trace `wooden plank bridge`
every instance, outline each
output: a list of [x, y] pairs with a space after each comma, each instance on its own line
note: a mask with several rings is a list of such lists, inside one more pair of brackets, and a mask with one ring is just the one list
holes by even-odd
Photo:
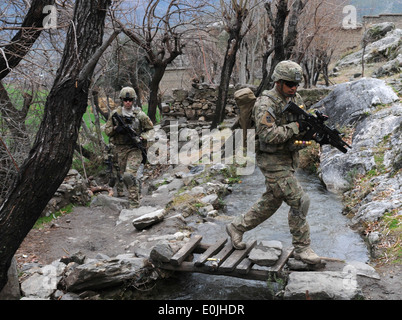
[[[253, 269], [253, 262], [248, 259], [248, 255], [258, 241], [248, 242], [245, 250], [235, 250], [231, 242], [227, 238], [219, 239], [216, 243], [209, 245], [201, 243], [202, 236], [196, 235], [172, 257], [168, 263], [163, 263], [160, 268], [168, 270], [183, 272], [204, 273], [206, 274], [230, 276], [252, 280], [259, 280], [266, 281], [272, 275], [279, 275], [287, 261], [293, 252], [293, 247], [282, 251], [282, 255], [274, 266], [257, 269]], [[188, 261], [194, 254], [200, 254], [197, 258], [193, 258], [192, 261]]]

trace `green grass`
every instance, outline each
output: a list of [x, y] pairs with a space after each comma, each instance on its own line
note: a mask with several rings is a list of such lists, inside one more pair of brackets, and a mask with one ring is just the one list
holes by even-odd
[[[157, 107], [156, 114], [156, 123], [153, 125], [159, 124], [161, 120], [161, 115], [159, 110]], [[143, 112], [148, 115], [148, 105], [146, 104], [147, 105], [143, 105], [142, 108]]]
[[74, 207], [72, 204], [70, 204], [56, 212], [49, 215], [50, 216], [41, 217], [38, 219], [33, 227], [33, 229], [39, 229], [43, 227], [45, 225], [49, 223], [55, 219], [61, 216], [66, 214], [71, 213]]

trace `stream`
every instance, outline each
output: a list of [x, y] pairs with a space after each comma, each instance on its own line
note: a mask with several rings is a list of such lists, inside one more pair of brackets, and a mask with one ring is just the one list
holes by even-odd
[[[369, 262], [369, 253], [365, 244], [360, 235], [348, 226], [349, 219], [342, 215], [342, 203], [339, 197], [327, 191], [318, 178], [299, 170], [296, 175], [304, 189], [309, 195], [311, 201], [308, 216], [313, 250], [320, 256], [332, 257], [350, 261]], [[158, 281], [158, 284], [143, 297], [144, 299], [173, 300], [252, 300], [273, 299], [267, 287], [267, 283], [262, 281], [247, 280], [222, 276], [214, 276], [203, 274], [176, 273], [169, 279]], [[259, 198], [265, 190], [264, 177], [257, 167], [253, 174], [249, 176], [243, 176], [242, 183], [233, 186], [233, 191], [224, 199], [227, 207], [226, 212], [227, 217], [223, 216], [211, 222], [199, 223], [194, 222], [189, 224], [194, 230], [194, 234], [202, 234], [204, 243], [212, 243], [223, 236], [226, 236], [225, 227], [232, 217], [247, 211]], [[272, 217], [244, 235], [244, 241], [257, 240], [280, 240], [285, 248], [291, 246], [291, 236], [289, 230], [287, 218], [289, 207], [284, 203], [281, 207]]]

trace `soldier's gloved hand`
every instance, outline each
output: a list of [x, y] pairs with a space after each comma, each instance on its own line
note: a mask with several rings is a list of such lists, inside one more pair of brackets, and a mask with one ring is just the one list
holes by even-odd
[[115, 128], [115, 132], [119, 134], [123, 133], [124, 132], [124, 128], [120, 126], [116, 126]]
[[302, 120], [298, 120], [295, 122], [297, 122], [299, 129], [300, 132], [307, 131], [309, 127], [308, 128], [308, 123]]

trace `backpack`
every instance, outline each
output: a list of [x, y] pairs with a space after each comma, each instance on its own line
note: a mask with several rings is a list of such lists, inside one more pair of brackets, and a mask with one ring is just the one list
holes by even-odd
[[250, 88], [244, 88], [235, 92], [234, 95], [235, 101], [239, 108], [239, 123], [242, 129], [245, 130], [253, 127], [252, 111], [256, 100], [256, 98], [253, 92]]
[[247, 145], [245, 143], [247, 136], [247, 129], [254, 128], [254, 123], [252, 115], [253, 108], [256, 100], [256, 98], [253, 92], [250, 88], [244, 88], [235, 92], [234, 95], [235, 101], [239, 108], [239, 122], [240, 126], [243, 130], [243, 146]]

